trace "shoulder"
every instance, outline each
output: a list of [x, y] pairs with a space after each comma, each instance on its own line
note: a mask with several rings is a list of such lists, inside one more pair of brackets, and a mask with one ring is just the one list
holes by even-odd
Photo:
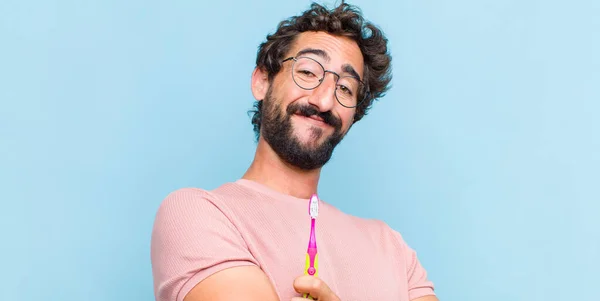
[[200, 208], [211, 203], [207, 190], [199, 188], [181, 188], [171, 192], [163, 199], [158, 208], [157, 213], [159, 217], [162, 215], [188, 211], [196, 208]]
[[191, 210], [205, 208], [206, 206], [217, 207], [219, 208], [223, 206], [223, 200], [234, 199], [235, 190], [232, 183], [226, 183], [212, 190], [194, 187], [190, 187], [180, 188], [169, 193], [161, 202], [158, 209], [158, 214], [165, 212], [185, 210]]
[[360, 231], [366, 234], [374, 241], [383, 248], [388, 249], [393, 252], [404, 251], [408, 247], [401, 234], [399, 231], [391, 227], [388, 223], [381, 219], [360, 217], [346, 214], [349, 219], [355, 224]]
[[325, 203], [325, 205], [332, 215], [336, 216], [336, 221], [343, 220], [352, 226], [356, 230], [367, 235], [376, 241], [383, 242], [389, 242], [396, 241], [400, 234], [389, 226], [386, 222], [380, 219], [357, 216], [342, 211], [331, 204]]
[[174, 204], [178, 204], [194, 202], [205, 199], [209, 191], [201, 188], [195, 188], [189, 187], [187, 188], [181, 188], [173, 191], [168, 194], [163, 200], [161, 204], [161, 207], [165, 206], [169, 206]]

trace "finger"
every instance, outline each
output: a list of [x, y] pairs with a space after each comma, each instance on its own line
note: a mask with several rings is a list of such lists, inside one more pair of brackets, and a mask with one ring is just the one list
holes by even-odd
[[316, 299], [324, 301], [334, 301], [338, 298], [333, 298], [335, 295], [330, 289], [320, 278], [312, 276], [301, 276], [296, 278], [294, 282], [294, 287], [297, 293], [307, 293]]
[[301, 293], [308, 293], [311, 286], [312, 286], [314, 278], [318, 278], [313, 276], [303, 275], [305, 276], [300, 276], [295, 279], [293, 283], [293, 286], [296, 292]]
[[290, 300], [293, 301], [309, 301], [311, 300], [306, 298], [300, 297], [294, 297]]

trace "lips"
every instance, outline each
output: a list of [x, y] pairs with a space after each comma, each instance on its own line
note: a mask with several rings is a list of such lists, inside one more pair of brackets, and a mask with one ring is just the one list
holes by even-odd
[[296, 115], [303, 118], [312, 119], [310, 122], [312, 122], [318, 125], [326, 125], [330, 126], [339, 131], [341, 127], [341, 120], [334, 116], [330, 111], [326, 112], [320, 112], [315, 106], [309, 105], [304, 105], [297, 103], [291, 103], [287, 109], [287, 113], [291, 115]]
[[308, 118], [318, 121], [325, 123], [324, 119], [316, 115], [306, 116], [301, 114], [297, 114], [297, 115]]
[[320, 117], [315, 115], [309, 116], [304, 116], [306, 115], [296, 113], [295, 115], [302, 118], [310, 119], [317, 122], [321, 124], [325, 124], [326, 125], [331, 126], [331, 125], [324, 121], [323, 118]]

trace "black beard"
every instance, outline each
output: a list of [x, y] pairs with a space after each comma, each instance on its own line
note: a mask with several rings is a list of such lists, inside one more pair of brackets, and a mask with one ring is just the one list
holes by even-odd
[[[330, 112], [321, 112], [312, 105], [302, 105], [297, 103], [293, 103], [288, 106], [284, 113], [281, 109], [280, 102], [272, 97], [271, 88], [263, 100], [262, 109], [261, 132], [265, 140], [271, 147], [279, 157], [289, 164], [303, 170], [311, 170], [320, 168], [326, 164], [330, 159], [334, 149], [344, 137], [341, 128], [342, 122]], [[325, 123], [330, 125], [334, 128], [334, 132], [319, 145], [310, 146], [310, 142], [304, 145], [294, 136], [291, 118], [294, 114], [309, 117], [314, 115], [320, 117]], [[311, 135], [314, 140], [318, 140], [323, 134], [323, 129], [313, 126]]]

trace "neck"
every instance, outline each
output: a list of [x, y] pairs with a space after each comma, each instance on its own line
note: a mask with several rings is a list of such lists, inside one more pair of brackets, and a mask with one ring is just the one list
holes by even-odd
[[317, 192], [317, 188], [321, 169], [317, 169], [308, 171], [299, 169], [285, 162], [279, 157], [262, 137], [260, 136], [254, 160], [242, 178], [262, 184], [276, 191], [299, 198], [309, 199], [312, 194]]

